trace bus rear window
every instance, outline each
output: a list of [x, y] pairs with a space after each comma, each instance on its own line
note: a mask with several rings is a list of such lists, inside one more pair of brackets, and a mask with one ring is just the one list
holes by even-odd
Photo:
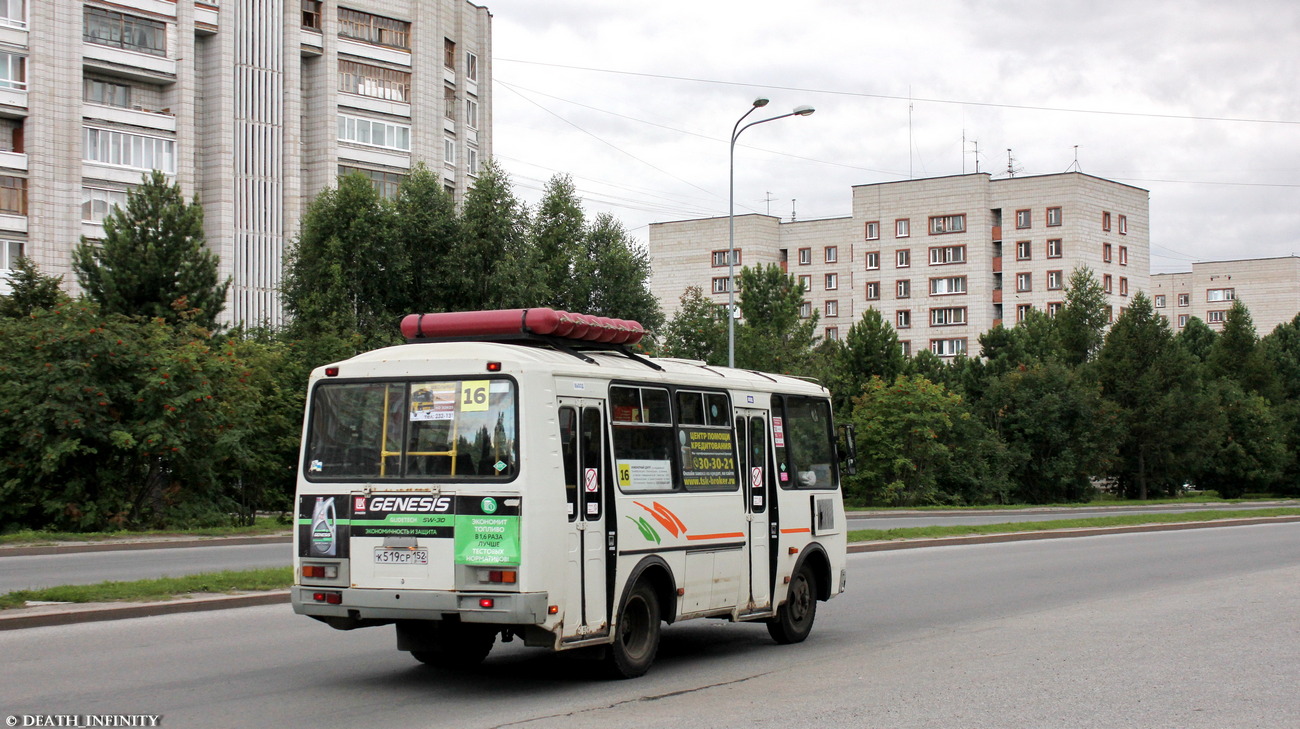
[[415, 481], [432, 480], [508, 480], [516, 476], [518, 459], [515, 383], [505, 379], [478, 379], [402, 382], [322, 383], [313, 392], [304, 467], [308, 480], [394, 479]]

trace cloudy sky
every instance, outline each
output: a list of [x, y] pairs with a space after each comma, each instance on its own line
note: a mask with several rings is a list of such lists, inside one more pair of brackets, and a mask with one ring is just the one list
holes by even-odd
[[812, 104], [817, 113], [763, 124], [745, 131], [736, 150], [736, 213], [757, 212], [802, 220], [850, 215], [851, 185], [982, 171], [1006, 175], [1009, 148], [1019, 175], [1065, 172], [1077, 161], [1083, 172], [1150, 190], [1153, 272], [1189, 270], [1192, 261], [1300, 254], [1300, 3], [1293, 0], [746, 0], [657, 0], [484, 0], [494, 16], [494, 149], [525, 201], [535, 202], [545, 181], [558, 172], [572, 175], [589, 213], [611, 212], [642, 242], [651, 222], [727, 215], [728, 139], [733, 125], [758, 95], [772, 99], [764, 117]]

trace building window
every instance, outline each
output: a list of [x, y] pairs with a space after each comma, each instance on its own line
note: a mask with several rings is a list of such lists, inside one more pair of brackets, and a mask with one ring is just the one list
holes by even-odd
[[911, 327], [911, 314], [910, 310], [898, 310], [896, 313], [896, 329], [906, 329]]
[[373, 44], [410, 50], [410, 41], [411, 23], [340, 7], [339, 11], [339, 36]]
[[449, 137], [444, 137], [444, 166], [455, 166], [457, 158], [457, 148], [456, 139]]
[[338, 140], [371, 146], [406, 151], [410, 150], [410, 126], [371, 119], [340, 114], [338, 118]]
[[827, 273], [824, 277], [825, 290], [835, 290], [838, 288], [838, 277], [836, 273]]
[[1062, 225], [1062, 207], [1050, 207], [1046, 209], [1046, 225], [1049, 227], [1053, 227]]
[[411, 76], [409, 72], [339, 59], [338, 91], [375, 98], [410, 103]]
[[1102, 283], [1104, 292], [1110, 295], [1113, 291], [1113, 278], [1111, 274], [1104, 274]]
[[81, 219], [86, 222], [101, 223], [115, 207], [125, 208], [127, 197], [127, 191], [119, 190], [82, 187], [82, 208]]
[[1046, 256], [1048, 258], [1061, 258], [1063, 255], [1063, 243], [1061, 239], [1050, 239], [1047, 241]]
[[301, 21], [302, 27], [319, 31], [322, 29], [322, 0], [301, 0], [301, 7], [302, 17]]
[[455, 113], [457, 104], [455, 92], [455, 88], [448, 86], [444, 86], [444, 114], [447, 119], [455, 121], [456, 117]]
[[811, 317], [812, 313], [812, 307], [811, 303], [807, 301], [803, 301], [800, 305], [800, 317], [806, 319]]
[[740, 265], [741, 257], [741, 249], [735, 249], [734, 251], [722, 250], [712, 252], [712, 267], [719, 267], [728, 266], [728, 252], [732, 253], [732, 259], [731, 263], [735, 265]]
[[1166, 308], [1166, 295], [1154, 295], [1154, 308]]
[[879, 240], [880, 234], [879, 221], [870, 221], [865, 224], [865, 240]]
[[0, 176], [0, 214], [19, 215], [27, 215], [27, 181], [24, 177]]
[[479, 105], [477, 101], [473, 99], [466, 99], [466, 125], [471, 129], [479, 129]]
[[1019, 241], [1016, 245], [1016, 256], [1017, 260], [1030, 260], [1032, 257], [1032, 243], [1029, 241]]
[[1113, 249], [1112, 244], [1108, 243], [1103, 243], [1103, 252], [1102, 258], [1104, 263], [1110, 263], [1112, 260]]
[[1047, 290], [1058, 290], [1062, 289], [1063, 283], [1063, 272], [1059, 270], [1047, 271]]
[[910, 280], [906, 279], [896, 281], [896, 297], [901, 299], [910, 297]]
[[1033, 308], [1032, 304], [1018, 304], [1016, 310], [1016, 322], [1023, 322]]
[[1129, 292], [1128, 283], [1127, 277], [1119, 277], [1119, 292], [1120, 296], [1128, 296]]
[[[10, 52], [0, 52], [0, 88], [7, 88], [24, 91], [27, 87], [25, 76], [25, 56]], [[5, 0], [0, 0], [1, 5]]]
[[176, 174], [175, 140], [89, 127], [85, 127], [83, 139], [83, 160], [143, 170], [157, 169], [168, 174]]
[[395, 199], [401, 182], [405, 179], [405, 175], [399, 173], [382, 171], [343, 165], [338, 165], [337, 172], [340, 178], [350, 174], [360, 174], [366, 177], [380, 196], [386, 199]]
[[1185, 293], [1181, 294], [1178, 294], [1178, 307], [1186, 307], [1190, 305], [1190, 295]]
[[828, 341], [839, 341], [838, 327], [827, 327], [825, 330], [825, 339]]
[[956, 338], [952, 339], [931, 339], [930, 346], [932, 353], [940, 357], [954, 357], [960, 355], [964, 355], [966, 351], [966, 338]]
[[905, 238], [910, 236], [910, 219], [896, 219], [896, 232], [895, 234], [896, 238]]
[[444, 64], [445, 68], [454, 70], [456, 61], [456, 43], [452, 40], [448, 38], [444, 38]]
[[799, 265], [811, 265], [811, 248], [801, 248], [798, 252]]
[[837, 263], [837, 246], [826, 246], [824, 249], [824, 259], [825, 263]]
[[930, 279], [930, 295], [965, 294], [967, 289], [967, 276], [957, 276], [955, 277], [934, 278]]
[[1179, 314], [1178, 317], [1178, 322], [1177, 327], [1182, 328], [1187, 325], [1189, 318], [1189, 314]]
[[1102, 230], [1108, 232], [1111, 230], [1112, 224], [1112, 217], [1110, 212], [1105, 212], [1105, 210], [1102, 214]]
[[0, 268], [11, 270], [15, 269], [19, 258], [22, 258], [25, 254], [25, 245], [22, 241], [4, 240], [0, 240]]
[[829, 300], [825, 302], [824, 311], [826, 317], [838, 317], [838, 300]]
[[798, 280], [799, 284], [803, 291], [807, 292], [811, 290], [811, 283], [812, 279], [811, 275], [799, 275]]
[[911, 357], [911, 342], [907, 340], [904, 340], [899, 342], [901, 353], [906, 357]]
[[27, 24], [25, 18], [25, 0], [0, 0], [0, 26], [9, 27], [19, 29], [27, 29]]
[[929, 218], [929, 230], [930, 234], [960, 233], [965, 231], [965, 214], [957, 214], [959, 215], [935, 216]]
[[712, 292], [717, 294], [730, 292], [730, 278], [726, 277], [716, 277], [712, 279]]
[[868, 282], [866, 285], [866, 300], [880, 300], [880, 282]]
[[1064, 302], [1049, 302], [1047, 305], [1047, 312], [1049, 316], [1056, 316], [1064, 307]]
[[1118, 246], [1118, 263], [1121, 265], [1128, 265], [1128, 250], [1126, 246]]
[[1031, 228], [1032, 220], [1032, 215], [1031, 211], [1026, 209], [1027, 210], [1017, 210], [1015, 216], [1017, 229], [1027, 229]]
[[88, 78], [83, 80], [83, 100], [92, 103], [129, 108], [131, 104], [131, 86], [124, 84], [104, 81]]
[[1207, 312], [1207, 321], [1212, 324], [1217, 323], [1223, 323], [1225, 320], [1226, 310], [1214, 310]]
[[966, 260], [966, 247], [963, 245], [949, 246], [934, 247], [930, 248], [930, 265], [943, 265], [957, 263], [964, 263]]
[[467, 158], [466, 169], [467, 174], [472, 175], [477, 175], [479, 171], [478, 158], [478, 148], [467, 146], [466, 149]]
[[866, 270], [879, 270], [880, 266], [880, 254], [878, 251], [866, 252]]
[[1232, 288], [1221, 288], [1217, 289], [1207, 289], [1206, 302], [1215, 302], [1230, 301], [1235, 299], [1235, 290]]
[[1027, 292], [1032, 290], [1032, 274], [1027, 272], [1022, 273], [1017, 273], [1016, 278], [1016, 292]]
[[84, 11], [83, 40], [91, 43], [159, 56], [166, 56], [166, 24], [160, 21], [128, 15], [95, 7], [86, 7]]
[[910, 249], [900, 249], [896, 251], [896, 267], [901, 268], [910, 267]]
[[1127, 219], [1125, 215], [1118, 215], [1118, 231], [1120, 235], [1127, 235]]
[[934, 308], [930, 309], [930, 322], [932, 326], [942, 326], [963, 325], [967, 323], [967, 311], [965, 307], [948, 307], [944, 308]]
[[478, 58], [476, 54], [467, 52], [466, 55], [466, 80], [473, 82], [477, 82], [478, 80], [477, 64]]

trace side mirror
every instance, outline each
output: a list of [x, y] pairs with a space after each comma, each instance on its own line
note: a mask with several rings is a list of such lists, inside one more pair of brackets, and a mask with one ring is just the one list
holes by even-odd
[[850, 423], [844, 423], [839, 426], [841, 438], [841, 473], [852, 476], [856, 474], [856, 462], [857, 458], [855, 433], [854, 426]]

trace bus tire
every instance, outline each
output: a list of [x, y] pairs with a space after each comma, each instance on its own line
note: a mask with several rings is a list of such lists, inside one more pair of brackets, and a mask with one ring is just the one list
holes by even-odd
[[606, 657], [606, 664], [614, 677], [623, 679], [634, 678], [644, 675], [654, 661], [660, 639], [661, 619], [659, 602], [649, 581], [639, 579], [635, 586], [627, 595], [620, 610], [614, 638]]
[[439, 624], [435, 633], [436, 637], [434, 645], [426, 649], [411, 651], [411, 655], [423, 664], [444, 669], [460, 669], [476, 666], [482, 662], [490, 652], [495, 642], [496, 631], [485, 626], [462, 624], [448, 626]]
[[815, 574], [808, 564], [804, 564], [796, 571], [791, 580], [786, 601], [778, 610], [776, 617], [767, 621], [768, 632], [778, 644], [792, 644], [801, 642], [807, 638], [812, 629], [816, 614], [817, 604], [817, 587]]

